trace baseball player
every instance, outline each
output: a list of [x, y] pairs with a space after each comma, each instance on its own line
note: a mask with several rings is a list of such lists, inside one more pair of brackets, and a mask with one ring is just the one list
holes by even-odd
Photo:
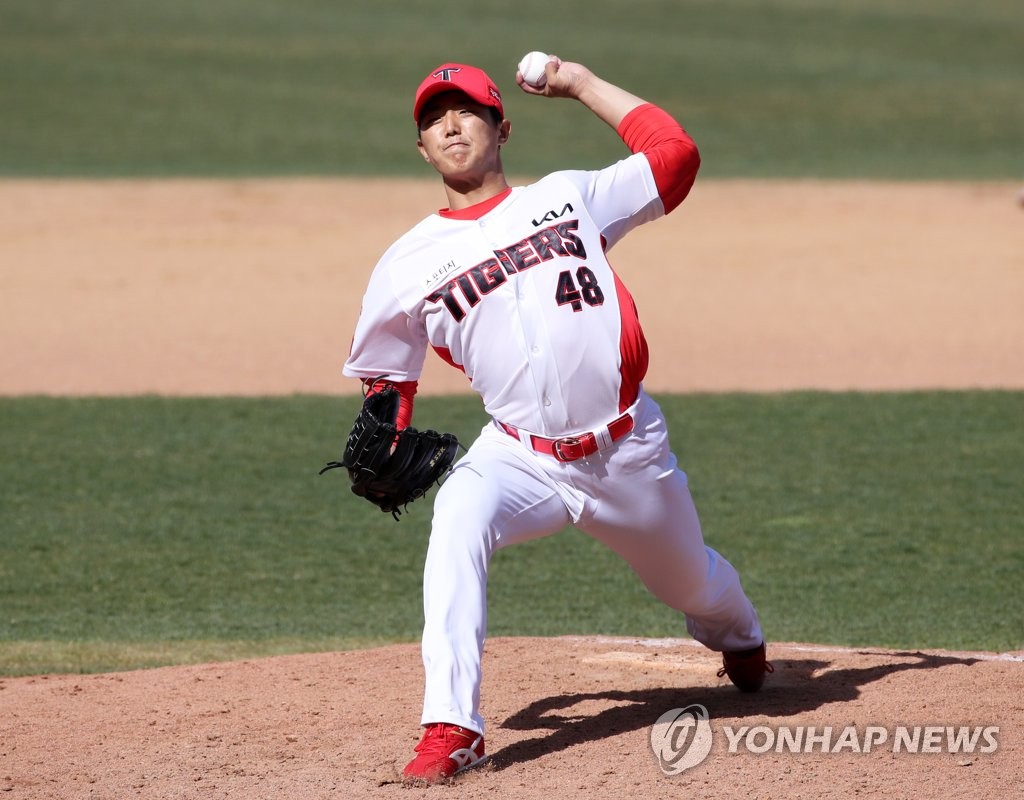
[[626, 233], [675, 209], [690, 192], [700, 161], [693, 140], [667, 112], [598, 77], [588, 67], [551, 57], [542, 89], [529, 86], [517, 71], [516, 82], [530, 96], [575, 99], [616, 132], [632, 154], [598, 171], [558, 171], [526, 187], [507, 184], [500, 153], [511, 137], [499, 89], [484, 71], [466, 64], [446, 63], [429, 72], [416, 91], [413, 109], [420, 154], [441, 176], [448, 205], [422, 220], [384, 253], [370, 279], [343, 374], [363, 380], [370, 392], [389, 384], [401, 392], [400, 427], [410, 424], [414, 397], [428, 347], [466, 375], [491, 418], [437, 491], [424, 573], [422, 654], [425, 671], [422, 738], [403, 774], [407, 780], [437, 783], [484, 760], [485, 722], [479, 711], [482, 654], [486, 628], [486, 585], [490, 558], [499, 548], [555, 533], [570, 524], [618, 552], [659, 600], [685, 615], [686, 628], [695, 639], [724, 656], [722, 670], [741, 691], [757, 691], [771, 670], [758, 617], [732, 565], [705, 544], [685, 475], [670, 450], [664, 414], [643, 388], [649, 353], [632, 298], [607, 256]]

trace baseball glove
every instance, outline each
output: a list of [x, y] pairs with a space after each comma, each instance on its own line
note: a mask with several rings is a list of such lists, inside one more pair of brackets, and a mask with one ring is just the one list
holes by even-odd
[[318, 474], [340, 467], [347, 468], [353, 493], [377, 505], [382, 511], [391, 513], [396, 520], [408, 504], [420, 498], [448, 472], [456, 456], [460, 444], [453, 434], [427, 430], [422, 431], [409, 427], [399, 431], [396, 425], [401, 394], [393, 387], [389, 386], [366, 397], [347, 440], [342, 459], [327, 463]]

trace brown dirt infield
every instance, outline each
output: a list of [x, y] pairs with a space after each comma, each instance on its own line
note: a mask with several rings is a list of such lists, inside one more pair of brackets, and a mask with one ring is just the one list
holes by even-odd
[[[260, 394], [355, 391], [339, 374], [370, 268], [389, 243], [443, 200], [435, 182], [278, 181], [0, 182], [0, 394]], [[646, 384], [651, 391], [1024, 387], [1024, 211], [1011, 184], [736, 183], [700, 181], [679, 212], [633, 233], [610, 256], [635, 297], [651, 349], [652, 367]], [[420, 391], [439, 394], [469, 389], [462, 374], [430, 357]]]
[[[882, 798], [1024, 796], [1024, 652], [989, 654], [857, 650], [772, 642], [776, 672], [758, 695], [741, 695], [716, 675], [716, 657], [691, 642], [568, 638], [512, 639], [487, 642], [483, 694], [491, 762], [445, 787], [409, 790], [396, 781], [416, 741], [421, 684], [418, 647], [410, 645], [99, 675], [59, 675], [0, 679], [0, 798], [148, 798], [551, 797]], [[441, 199], [434, 182], [278, 181], [0, 182], [0, 394], [212, 394], [347, 393], [356, 388], [338, 376], [369, 268], [385, 246]], [[1024, 215], [1011, 184], [736, 183], [701, 182], [679, 213], [633, 234], [611, 256], [634, 295], [652, 348], [651, 391], [827, 389], [1024, 388]], [[707, 760], [677, 777], [664, 776], [649, 746], [649, 730], [661, 713], [697, 702], [709, 708], [716, 740]], [[853, 725], [860, 741], [833, 752], [729, 752], [726, 728], [800, 725], [841, 730]], [[999, 726], [997, 751], [949, 752], [946, 729]], [[466, 391], [465, 379], [434, 359], [423, 380], [423, 393]], [[897, 725], [919, 730], [939, 752], [894, 752]], [[884, 728], [888, 740], [860, 753], [868, 727]]]

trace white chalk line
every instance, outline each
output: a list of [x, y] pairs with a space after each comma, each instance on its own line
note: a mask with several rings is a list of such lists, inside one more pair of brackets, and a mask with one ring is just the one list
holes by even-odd
[[[1003, 653], [917, 649], [898, 650], [870, 647], [849, 647], [785, 643], [769, 643], [770, 648], [774, 646], [787, 651], [827, 654], [904, 656], [931, 655], [960, 658], [970, 658], [982, 661], [1024, 663], [1024, 655], [1013, 653]], [[558, 638], [564, 641], [573, 641], [612, 645], [629, 645], [654, 648], [684, 647], [705, 648], [700, 643], [692, 639], [674, 638], [642, 638], [599, 636], [564, 636]]]

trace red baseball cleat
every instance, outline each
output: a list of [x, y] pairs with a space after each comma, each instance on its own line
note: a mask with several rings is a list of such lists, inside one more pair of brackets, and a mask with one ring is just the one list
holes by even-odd
[[723, 652], [723, 666], [717, 673], [718, 677], [728, 676], [732, 683], [742, 692], [756, 692], [761, 688], [765, 680], [766, 675], [775, 671], [772, 664], [766, 660], [766, 646], [763, 641], [758, 647], [742, 651], [729, 651]]
[[403, 777], [406, 781], [414, 782], [439, 783], [463, 771], [480, 763], [484, 760], [485, 749], [483, 736], [471, 730], [446, 723], [433, 723], [427, 725], [420, 743], [414, 748], [417, 753], [416, 757], [404, 768]]

